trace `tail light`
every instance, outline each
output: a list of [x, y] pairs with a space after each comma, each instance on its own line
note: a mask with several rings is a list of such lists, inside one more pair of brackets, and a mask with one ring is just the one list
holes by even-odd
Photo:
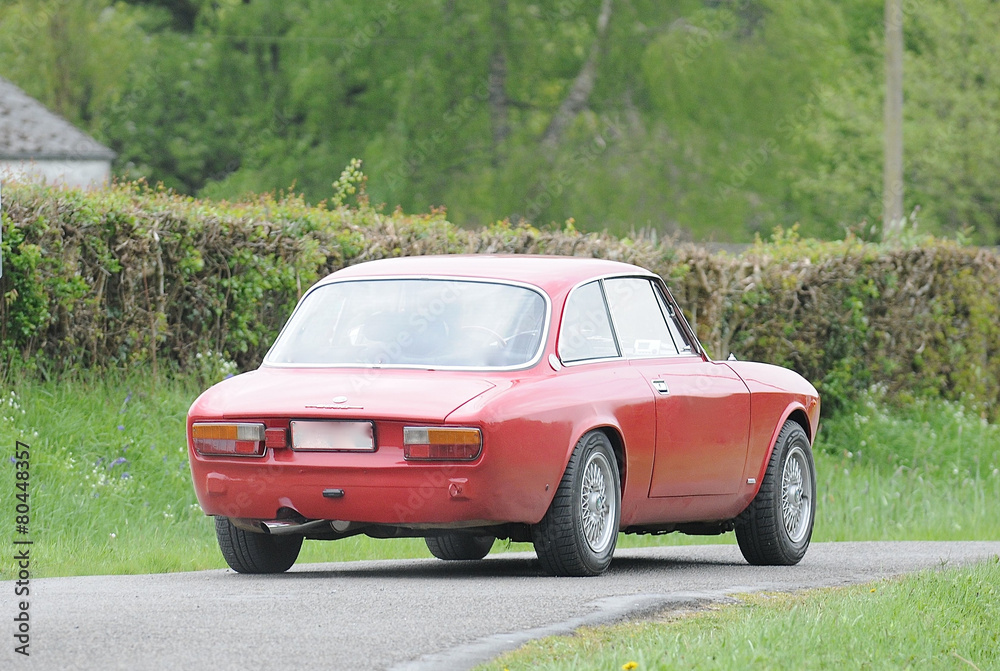
[[479, 456], [482, 446], [482, 435], [480, 429], [457, 427], [403, 427], [404, 458], [408, 460], [450, 460], [463, 461], [472, 460]]
[[265, 447], [265, 428], [264, 424], [246, 423], [194, 423], [192, 427], [192, 436], [194, 449], [198, 454], [210, 456], [236, 456], [259, 457], [264, 455]]

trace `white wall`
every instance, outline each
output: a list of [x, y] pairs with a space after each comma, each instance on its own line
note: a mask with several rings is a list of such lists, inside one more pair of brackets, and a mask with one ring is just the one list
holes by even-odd
[[61, 161], [45, 160], [29, 161], [9, 160], [0, 160], [0, 181], [16, 181], [41, 179], [50, 183], [58, 183], [74, 187], [100, 187], [108, 184], [111, 176], [110, 161], [104, 160]]

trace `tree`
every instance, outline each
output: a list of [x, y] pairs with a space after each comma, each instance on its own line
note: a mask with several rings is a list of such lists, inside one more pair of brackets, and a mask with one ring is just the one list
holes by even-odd
[[595, 38], [588, 56], [569, 89], [568, 93], [549, 123], [542, 138], [542, 143], [550, 152], [556, 147], [567, 128], [587, 104], [594, 87], [597, 74], [598, 60], [607, 34], [612, 12], [613, 0], [602, 0], [600, 12], [597, 19]]

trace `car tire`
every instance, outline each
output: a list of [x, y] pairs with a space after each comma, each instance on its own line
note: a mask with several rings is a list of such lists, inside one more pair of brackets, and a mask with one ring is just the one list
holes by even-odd
[[575, 448], [550, 506], [542, 520], [531, 528], [533, 544], [543, 571], [556, 576], [593, 576], [601, 574], [609, 565], [616, 545], [620, 519], [621, 489], [617, 461], [607, 436], [599, 431], [592, 431], [581, 438]]
[[797, 422], [789, 420], [784, 425], [779, 434], [759, 490], [749, 507], [736, 520], [735, 533], [742, 554], [751, 565], [795, 565], [802, 559], [809, 545], [815, 516], [816, 496], [816, 475], [812, 452], [807, 435]]
[[425, 541], [427, 546], [432, 555], [440, 559], [450, 561], [481, 560], [490, 552], [495, 540], [495, 536], [477, 536], [459, 533], [449, 533], [435, 536], [426, 536]]
[[298, 535], [286, 536], [275, 536], [263, 533], [250, 532], [237, 527], [226, 517], [216, 516], [215, 521], [216, 534], [220, 549], [228, 565], [237, 572], [251, 574], [272, 574], [287, 571], [297, 559], [304, 537]]

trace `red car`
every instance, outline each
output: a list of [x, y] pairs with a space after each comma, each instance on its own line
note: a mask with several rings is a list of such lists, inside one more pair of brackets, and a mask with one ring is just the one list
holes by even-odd
[[753, 565], [797, 564], [809, 545], [814, 520], [816, 481], [811, 446], [819, 421], [819, 398], [813, 386], [793, 371], [758, 363], [710, 360], [661, 279], [640, 267], [584, 257], [479, 256], [402, 257], [361, 264], [333, 273], [307, 291], [258, 370], [227, 379], [203, 393], [189, 410], [187, 434], [194, 487], [204, 512], [214, 517], [220, 549], [233, 570], [246, 573], [282, 572], [294, 563], [304, 538], [334, 540], [362, 533], [375, 538], [424, 537], [431, 553], [446, 561], [484, 558], [496, 538], [533, 542], [543, 570], [554, 575], [597, 575], [609, 566], [619, 533], [720, 534], [734, 529], [744, 557]]

